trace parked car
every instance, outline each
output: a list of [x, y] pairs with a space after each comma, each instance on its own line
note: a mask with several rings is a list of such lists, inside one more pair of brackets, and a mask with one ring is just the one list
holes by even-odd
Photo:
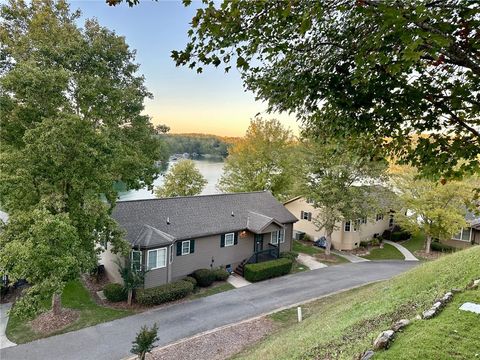
[[314, 245], [321, 248], [326, 248], [326, 238], [327, 237], [323, 236], [318, 239], [319, 240], [314, 241]]

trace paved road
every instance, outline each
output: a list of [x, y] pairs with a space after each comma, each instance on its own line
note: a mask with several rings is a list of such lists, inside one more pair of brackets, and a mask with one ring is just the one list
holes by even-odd
[[395, 261], [375, 262], [368, 262], [344, 264], [295, 274], [254, 284], [219, 294], [147, 312], [72, 332], [1, 350], [0, 359], [7, 360], [47, 359], [78, 360], [120, 359], [129, 355], [132, 340], [140, 327], [145, 324], [149, 325], [155, 322], [159, 324], [159, 341], [156, 345], [164, 345], [201, 332], [254, 317], [280, 308], [374, 281], [390, 278], [414, 266], [414, 262]]

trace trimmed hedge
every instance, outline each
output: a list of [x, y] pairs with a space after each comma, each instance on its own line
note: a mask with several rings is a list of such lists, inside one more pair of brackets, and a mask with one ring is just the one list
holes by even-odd
[[411, 234], [407, 231], [398, 231], [400, 232], [395, 232], [391, 233], [390, 240], [395, 242], [409, 239], [411, 236]]
[[244, 271], [244, 276], [246, 280], [251, 282], [255, 282], [288, 274], [291, 270], [293, 262], [288, 258], [281, 258], [279, 259], [273, 260], [255, 264], [246, 264]]
[[213, 270], [213, 272], [217, 281], [226, 281], [230, 275], [225, 269], [221, 268], [216, 268], [218, 269]]
[[287, 251], [285, 252], [281, 252], [280, 254], [280, 258], [286, 258], [292, 260], [292, 262], [295, 261], [299, 254], [297, 252], [293, 251]]
[[213, 270], [207, 269], [200, 269], [196, 271], [192, 274], [195, 279], [196, 279], [199, 286], [203, 287], [207, 287], [211, 285], [217, 278], [216, 279], [216, 275]]
[[181, 280], [175, 282], [163, 285], [158, 287], [146, 289], [141, 289], [137, 290], [136, 297], [137, 302], [143, 305], [158, 305], [163, 303], [172, 301], [177, 300], [183, 298], [193, 292], [194, 286], [190, 281]]
[[111, 302], [119, 302], [127, 300], [127, 295], [128, 295], [126, 290], [121, 284], [117, 283], [110, 283], [112, 284], [108, 284], [103, 288], [103, 292], [106, 298]]
[[190, 276], [185, 277], [183, 280], [186, 281], [191, 282], [194, 286], [195, 288], [197, 285], [197, 281], [194, 277]]
[[449, 245], [438, 242], [432, 242], [431, 245], [431, 250], [441, 252], [452, 252], [456, 249], [455, 248]]

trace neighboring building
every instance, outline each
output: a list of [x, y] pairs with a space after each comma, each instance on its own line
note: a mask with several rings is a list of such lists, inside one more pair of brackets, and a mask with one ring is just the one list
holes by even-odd
[[466, 219], [470, 226], [461, 229], [459, 233], [453, 235], [451, 240], [443, 241], [449, 245], [459, 248], [464, 248], [474, 244], [480, 244], [480, 217], [475, 215], [471, 212], [467, 212]]
[[[132, 262], [135, 267], [142, 266], [148, 270], [145, 281], [145, 287], [153, 287], [188, 276], [197, 269], [223, 267], [231, 271], [246, 261], [254, 262], [278, 257], [280, 252], [291, 250], [292, 242], [293, 224], [298, 220], [289, 211], [268, 192], [221, 194], [118, 202], [112, 216], [126, 232], [126, 238], [132, 245]], [[116, 256], [107, 250], [103, 253], [101, 261], [110, 279], [117, 282], [121, 282], [115, 260]]]
[[[350, 250], [358, 247], [361, 241], [372, 239], [376, 235], [381, 235], [383, 231], [393, 226], [393, 217], [389, 214], [377, 214], [375, 219], [355, 219], [338, 223], [337, 228], [332, 235], [332, 247], [339, 250]], [[297, 236], [304, 233], [310, 236], [313, 240], [317, 240], [321, 237], [326, 235], [324, 230], [317, 230], [313, 220], [318, 216], [318, 210], [313, 207], [312, 204], [302, 197], [297, 197], [287, 201], [284, 205], [289, 211], [300, 219], [294, 226], [294, 231]]]

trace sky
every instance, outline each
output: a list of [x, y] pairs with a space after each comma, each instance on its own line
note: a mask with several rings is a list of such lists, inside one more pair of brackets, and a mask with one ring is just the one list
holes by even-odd
[[151, 116], [153, 124], [167, 124], [173, 133], [183, 133], [187, 132], [206, 133], [227, 136], [242, 136], [247, 128], [250, 120], [259, 112], [263, 118], [276, 118], [296, 133], [298, 129], [294, 118], [285, 114], [266, 114], [266, 103], [255, 101], [253, 92], [245, 92], [239, 73], [233, 68], [227, 75], [223, 69], [205, 68], [203, 74], [197, 74], [195, 70], [183, 67], [176, 67], [170, 56], [171, 51], [183, 49], [188, 40], [187, 33], [191, 19], [195, 11], [195, 2], [189, 7], [184, 7], [180, 1], [161, 0], [157, 2], [144, 0], [137, 6], [130, 8], [124, 3], [111, 8], [102, 0], [70, 1], [72, 10], [79, 9], [83, 12], [79, 23], [81, 27], [86, 18], [97, 18], [100, 24], [125, 37], [129, 46], [137, 51], [136, 61], [140, 64], [140, 72], [146, 77], [146, 85], [155, 98], [145, 101], [145, 113]]

